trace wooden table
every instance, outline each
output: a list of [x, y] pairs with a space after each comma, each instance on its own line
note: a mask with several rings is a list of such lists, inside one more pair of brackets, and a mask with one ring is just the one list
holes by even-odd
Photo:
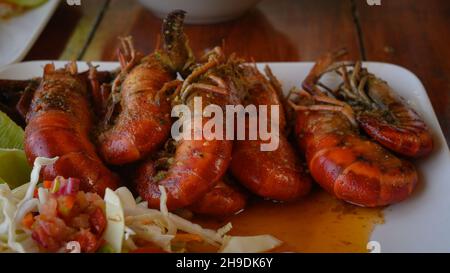
[[[225, 41], [228, 53], [235, 51], [242, 55], [260, 61], [312, 61], [324, 52], [345, 46], [350, 50], [352, 58], [393, 63], [406, 67], [419, 76], [426, 88], [448, 142], [450, 142], [450, 0], [413, 0], [381, 0], [381, 6], [369, 6], [365, 0], [267, 0], [261, 2], [257, 7], [239, 19], [231, 22], [211, 25], [194, 25], [185, 27], [197, 55]], [[149, 53], [154, 49], [161, 22], [135, 0], [82, 0], [82, 5], [78, 7], [69, 6], [63, 1], [46, 28], [28, 55], [25, 60], [47, 59], [114, 60], [118, 36], [133, 35], [138, 49]]]

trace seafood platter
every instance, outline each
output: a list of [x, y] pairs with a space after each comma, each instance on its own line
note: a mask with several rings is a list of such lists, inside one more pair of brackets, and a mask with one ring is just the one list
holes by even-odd
[[254, 63], [219, 45], [202, 56], [194, 56], [183, 28], [184, 11], [172, 11], [163, 21], [160, 44], [154, 52], [137, 52], [132, 37], [120, 37], [116, 62], [83, 62], [39, 61], [19, 63], [0, 68], [0, 232], [0, 252], [97, 252], [122, 253], [211, 252], [392, 252], [449, 250], [450, 243], [447, 229], [450, 225], [450, 217], [435, 212], [435, 208], [449, 208], [448, 198], [439, 198], [450, 189], [448, 183], [450, 158], [447, 145], [423, 86], [414, 74], [396, 65], [349, 60], [345, 49], [326, 52], [313, 63]]

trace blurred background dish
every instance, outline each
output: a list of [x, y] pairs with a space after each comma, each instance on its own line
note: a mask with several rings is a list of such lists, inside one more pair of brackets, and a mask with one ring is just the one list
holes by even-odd
[[215, 23], [227, 21], [237, 18], [257, 4], [261, 0], [163, 0], [165, 1], [157, 0], [139, 0], [142, 4], [151, 10], [158, 17], [163, 18], [171, 11], [175, 9], [181, 9], [187, 11], [187, 15], [186, 22], [190, 24], [202, 24]]
[[24, 13], [19, 14], [7, 19], [0, 19], [0, 66], [20, 61], [24, 58], [44, 28], [60, 2], [60, 0], [50, 0], [46, 2], [34, 1], [37, 3], [45, 3], [41, 5]]
[[43, 4], [47, 2], [49, 0], [0, 0], [0, 19], [7, 19], [11, 17], [20, 15], [28, 10], [38, 7]]

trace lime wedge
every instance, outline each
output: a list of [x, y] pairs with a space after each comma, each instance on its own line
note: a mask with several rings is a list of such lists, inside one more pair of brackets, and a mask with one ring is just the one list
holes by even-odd
[[29, 165], [23, 150], [11, 149], [0, 149], [0, 183], [7, 183], [11, 188], [15, 188], [29, 182], [32, 168]]
[[23, 149], [24, 137], [24, 133], [23, 129], [19, 126], [6, 115], [2, 112], [0, 112], [0, 148], [11, 149]]
[[48, 1], [46, 0], [7, 0], [5, 1], [14, 4], [18, 6], [29, 8], [37, 7], [38, 6]]

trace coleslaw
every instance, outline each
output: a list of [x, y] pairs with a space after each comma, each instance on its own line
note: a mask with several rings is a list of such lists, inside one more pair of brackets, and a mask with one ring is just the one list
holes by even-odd
[[[143, 245], [150, 245], [162, 252], [186, 252], [186, 245], [192, 242], [198, 242], [213, 246], [220, 252], [265, 252], [280, 246], [282, 242], [270, 235], [248, 236], [250, 237], [227, 235], [233, 225], [229, 223], [217, 230], [206, 229], [174, 213], [169, 212], [166, 205], [167, 197], [165, 188], [160, 185], [161, 195], [160, 209], [149, 209], [146, 202], [137, 201], [125, 186], [116, 190], [107, 189], [103, 201], [106, 220], [106, 230], [102, 230], [101, 239], [102, 245], [95, 249], [99, 252], [110, 252], [114, 253], [129, 252], [139, 252]], [[0, 184], [0, 252], [17, 252], [21, 253], [34, 252], [47, 252], [33, 234], [32, 219], [29, 227], [24, 220], [31, 214], [33, 219], [39, 219], [39, 215], [52, 199], [55, 192], [68, 191], [55, 181], [50, 185], [43, 187], [39, 182], [39, 174], [42, 167], [55, 163], [59, 158], [36, 158], [29, 183], [13, 190], [6, 184]], [[81, 252], [80, 245], [84, 243], [77, 240], [67, 240], [58, 252]]]

